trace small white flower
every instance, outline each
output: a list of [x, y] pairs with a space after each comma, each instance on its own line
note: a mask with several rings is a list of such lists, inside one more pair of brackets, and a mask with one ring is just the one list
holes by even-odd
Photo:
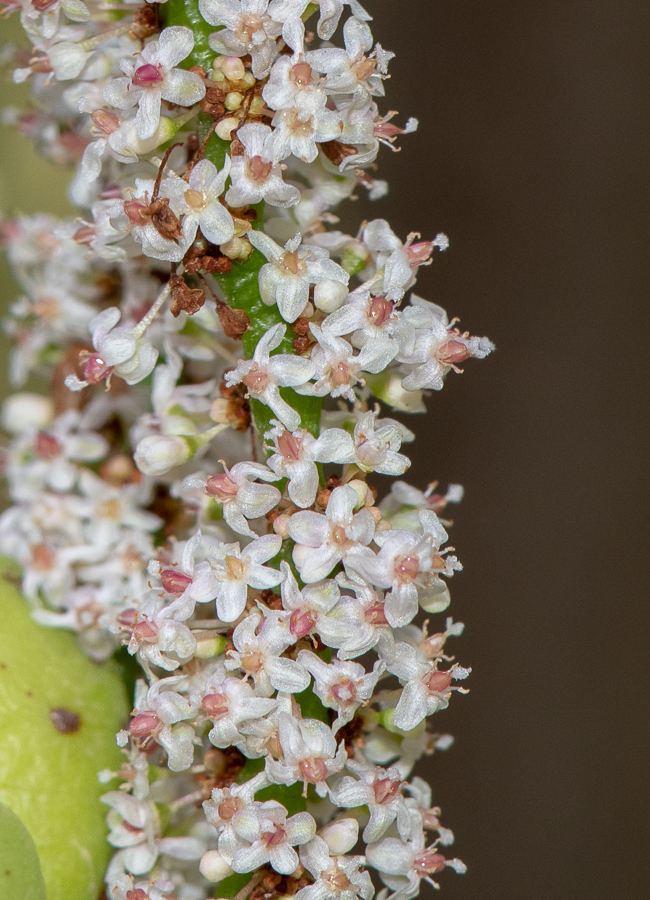
[[308, 784], [312, 784], [319, 796], [324, 797], [327, 793], [326, 778], [342, 769], [347, 761], [347, 753], [342, 742], [337, 751], [335, 736], [325, 723], [315, 719], [297, 719], [285, 713], [279, 713], [279, 737], [283, 754], [282, 761], [277, 761], [268, 756], [266, 760], [266, 771], [269, 778], [273, 783], [290, 785], [298, 781], [303, 782], [305, 793]]
[[281, 874], [292, 874], [298, 866], [299, 858], [293, 847], [305, 844], [315, 836], [316, 824], [312, 816], [306, 812], [300, 812], [288, 818], [286, 808], [273, 799], [262, 803], [255, 802], [248, 807], [235, 813], [233, 820], [233, 828], [238, 836], [249, 842], [249, 846], [240, 849], [235, 852], [231, 864], [234, 871], [241, 873], [250, 872], [269, 863], [273, 869]]
[[420, 827], [408, 842], [403, 842], [395, 838], [385, 838], [377, 843], [370, 844], [366, 849], [366, 858], [373, 867], [378, 870], [384, 883], [399, 896], [406, 898], [416, 896], [420, 891], [420, 880], [424, 879], [436, 889], [440, 886], [430, 877], [440, 872], [446, 867], [450, 867], [460, 874], [466, 873], [466, 866], [458, 859], [448, 860], [436, 850], [436, 843], [426, 849], [423, 832]]
[[330, 665], [309, 650], [300, 650], [297, 659], [314, 677], [314, 691], [325, 707], [337, 710], [337, 718], [331, 727], [335, 733], [343, 725], [351, 721], [360, 705], [365, 705], [370, 699], [379, 678], [385, 669], [385, 664], [382, 660], [375, 661], [372, 673], [366, 673], [364, 667], [356, 663], [334, 660]]
[[355, 355], [352, 347], [347, 341], [314, 324], [310, 324], [310, 329], [319, 344], [312, 349], [311, 359], [316, 369], [314, 384], [308, 384], [297, 389], [298, 393], [311, 396], [323, 397], [329, 395], [333, 397], [344, 397], [352, 403], [355, 399], [354, 389], [355, 384], [364, 384], [361, 372], [377, 373], [386, 368], [390, 363], [398, 349], [396, 343], [387, 336], [381, 336], [368, 343]]
[[[295, 895], [297, 900], [357, 900], [358, 896], [365, 900], [371, 900], [374, 894], [374, 889], [369, 874], [359, 868], [365, 862], [362, 856], [345, 857], [329, 847], [324, 832], [322, 837], [316, 836], [300, 850], [300, 861], [314, 877], [314, 883], [303, 888]], [[331, 853], [335, 854], [333, 859]]]
[[230, 158], [226, 155], [223, 168], [219, 171], [208, 159], [202, 159], [193, 166], [186, 180], [173, 175], [164, 179], [161, 185], [160, 196], [169, 198], [172, 208], [183, 210], [183, 240], [184, 253], [195, 239], [198, 227], [206, 239], [217, 246], [228, 241], [234, 236], [234, 226], [231, 214], [219, 201], [231, 171]]
[[264, 201], [274, 206], [285, 207], [295, 206], [300, 200], [300, 191], [294, 186], [285, 184], [282, 177], [282, 169], [274, 156], [274, 140], [271, 128], [260, 123], [249, 123], [237, 130], [237, 138], [243, 145], [246, 152], [242, 155], [233, 156], [230, 169], [231, 185], [226, 194], [225, 200], [231, 207], [236, 208]]
[[304, 667], [297, 662], [281, 655], [296, 640], [282, 620], [281, 613], [269, 614], [263, 619], [260, 613], [254, 612], [236, 626], [232, 639], [236, 650], [229, 651], [225, 665], [227, 669], [242, 669], [254, 682], [257, 696], [269, 697], [275, 690], [291, 693], [299, 693], [307, 688], [311, 679]]
[[376, 422], [376, 412], [366, 412], [359, 417], [354, 430], [354, 448], [353, 457], [345, 462], [353, 462], [364, 472], [375, 472], [386, 475], [401, 475], [410, 467], [410, 460], [405, 456], [397, 452], [400, 448], [403, 437], [403, 430], [399, 423], [392, 420], [386, 420], [382, 422]]
[[158, 357], [158, 352], [147, 339], [139, 335], [136, 328], [126, 326], [116, 327], [121, 318], [121, 311], [116, 307], [110, 307], [101, 312], [90, 321], [89, 328], [96, 353], [89, 357], [84, 370], [84, 380], [80, 381], [73, 375], [67, 376], [65, 382], [67, 387], [76, 392], [91, 384], [95, 384], [104, 379], [110, 380], [113, 373], [119, 376], [130, 385], [140, 382], [152, 372]]
[[205, 486], [206, 492], [222, 505], [224, 518], [228, 525], [237, 533], [254, 537], [258, 537], [249, 527], [246, 519], [256, 519], [268, 513], [278, 502], [281, 496], [278, 489], [267, 484], [259, 484], [254, 481], [260, 479], [266, 482], [277, 480], [277, 476], [265, 466], [257, 463], [240, 462], [228, 470], [224, 464], [225, 473], [209, 477]]
[[333, 428], [323, 430], [317, 439], [302, 429], [292, 433], [273, 420], [271, 430], [265, 434], [265, 439], [272, 440], [276, 451], [269, 458], [267, 464], [279, 478], [288, 478], [288, 494], [293, 503], [302, 508], [310, 507], [315, 499], [318, 488], [319, 478], [316, 463], [344, 463], [349, 461], [352, 455], [353, 445], [350, 435], [342, 429]]
[[281, 569], [284, 575], [281, 590], [283, 608], [290, 614], [288, 618], [290, 632], [299, 640], [316, 631], [322, 638], [321, 631], [327, 615], [336, 605], [340, 598], [340, 591], [335, 581], [329, 580], [307, 585], [300, 590], [288, 564], [284, 560], [281, 564]]
[[297, 387], [306, 384], [314, 373], [314, 366], [311, 361], [289, 354], [281, 354], [270, 356], [270, 352], [281, 345], [287, 327], [279, 323], [268, 330], [258, 342], [252, 360], [239, 360], [236, 368], [226, 373], [225, 380], [228, 387], [242, 382], [247, 387], [249, 396], [267, 405], [287, 429], [294, 431], [300, 427], [300, 415], [280, 396], [279, 387]]
[[157, 41], [149, 42], [135, 60], [123, 59], [120, 64], [126, 77], [114, 79], [104, 88], [104, 98], [107, 103], [119, 109], [129, 109], [137, 104], [136, 126], [139, 137], [143, 139], [153, 136], [159, 126], [161, 99], [182, 106], [192, 106], [205, 96], [205, 85], [197, 74], [175, 67], [192, 52], [195, 37], [190, 29], [182, 26], [172, 26], [162, 30]]
[[249, 240], [270, 262], [262, 267], [259, 274], [259, 287], [263, 302], [269, 306], [277, 304], [280, 313], [286, 322], [294, 322], [300, 315], [309, 299], [309, 285], [325, 280], [335, 280], [347, 286], [350, 277], [341, 267], [330, 259], [328, 251], [312, 246], [301, 246], [302, 239], [299, 232], [286, 243], [284, 249], [262, 232], [254, 231], [249, 234]]
[[354, 509], [358, 502], [358, 496], [354, 489], [347, 484], [334, 489], [330, 496], [325, 515], [307, 510], [298, 512], [291, 516], [287, 528], [289, 535], [295, 543], [293, 557], [302, 579], [308, 583], [320, 581], [327, 576], [338, 562], [345, 559], [372, 540], [375, 529], [375, 521], [369, 509], [364, 508], [355, 514]]
[[376, 532], [375, 541], [381, 548], [376, 556], [367, 551], [357, 554], [348, 564], [376, 587], [391, 589], [386, 598], [386, 616], [392, 627], [402, 627], [412, 620], [418, 609], [418, 598], [427, 611], [439, 611], [447, 606], [449, 601], [447, 588], [440, 578], [441, 573], [449, 576], [461, 566], [454, 557], [445, 556], [439, 550], [440, 546], [447, 539], [447, 535], [438, 518], [431, 510], [421, 510], [418, 514], [424, 534], [407, 531], [392, 530]]
[[208, 552], [208, 561], [198, 564], [195, 569], [191, 595], [199, 602], [204, 603], [216, 599], [217, 614], [220, 620], [226, 622], [236, 621], [245, 609], [248, 585], [257, 590], [265, 590], [276, 586], [282, 581], [282, 575], [278, 570], [261, 564], [277, 555], [281, 549], [282, 539], [276, 535], [265, 535], [252, 541], [241, 552], [238, 544], [220, 544]]
[[129, 726], [129, 734], [137, 740], [155, 739], [167, 751], [169, 768], [174, 772], [183, 771], [189, 768], [193, 762], [195, 733], [193, 727], [186, 721], [194, 718], [197, 711], [188, 698], [173, 690], [176, 687], [184, 688], [187, 684], [186, 676], [173, 676], [155, 681], [149, 689], [139, 681], [136, 691], [135, 715]]
[[219, 851], [224, 858], [230, 864], [235, 851], [245, 845], [235, 832], [232, 822], [233, 818], [236, 813], [253, 805], [255, 793], [268, 785], [267, 774], [263, 771], [241, 784], [234, 783], [227, 787], [212, 789], [211, 798], [203, 803], [203, 808], [207, 820], [219, 833], [218, 845]]
[[382, 836], [394, 820], [397, 819], [397, 827], [402, 840], [408, 840], [411, 832], [411, 814], [406, 801], [402, 794], [402, 777], [398, 769], [392, 767], [387, 770], [349, 760], [347, 766], [358, 778], [345, 776], [330, 789], [330, 796], [335, 805], [344, 808], [368, 807], [370, 817], [363, 833], [363, 840], [367, 843], [375, 842]]
[[233, 677], [226, 677], [223, 669], [208, 678], [199, 704], [201, 711], [214, 723], [207, 737], [215, 747], [223, 748], [242, 745], [245, 741], [245, 736], [238, 730], [242, 722], [263, 717], [272, 711], [278, 703], [274, 700], [255, 696], [250, 684]]
[[291, 18], [302, 16], [308, 0], [273, 0], [269, 5], [269, 0], [200, 0], [199, 7], [202, 16], [209, 24], [222, 27], [210, 36], [210, 47], [221, 55], [241, 57], [250, 54], [252, 58], [252, 71], [256, 78], [261, 79], [267, 75], [277, 54], [276, 39], [282, 32], [282, 24]]

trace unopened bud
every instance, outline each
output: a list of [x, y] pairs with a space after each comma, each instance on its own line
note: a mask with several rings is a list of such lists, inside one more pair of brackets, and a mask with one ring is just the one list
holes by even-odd
[[347, 483], [349, 487], [353, 488], [357, 496], [357, 501], [354, 508], [356, 512], [366, 505], [366, 501], [368, 494], [368, 486], [365, 482], [358, 479], [354, 479]]
[[142, 439], [138, 444], [134, 456], [135, 462], [138, 468], [144, 475], [157, 476], [164, 474], [174, 467], [182, 464], [190, 458], [191, 452], [189, 444], [183, 437], [176, 435], [152, 435]]
[[194, 653], [194, 657], [201, 659], [209, 659], [217, 657], [223, 653], [227, 644], [226, 638], [222, 636], [216, 636], [214, 637], [206, 638], [197, 642], [197, 647]]
[[221, 69], [226, 77], [230, 81], [241, 81], [247, 72], [244, 65], [240, 58], [231, 56], [222, 60], [221, 65]]
[[432, 613], [437, 613], [442, 612], [447, 609], [450, 604], [450, 595], [448, 587], [443, 582], [433, 586], [420, 597], [420, 605], [425, 612]]
[[239, 118], [230, 116], [219, 121], [215, 127], [215, 131], [218, 137], [224, 140], [230, 140], [232, 135], [232, 131], [239, 126], [240, 122]]
[[54, 415], [54, 407], [51, 400], [41, 395], [25, 392], [20, 392], [9, 397], [4, 401], [0, 414], [0, 422], [4, 430], [12, 434], [17, 434], [33, 428], [43, 429], [50, 423]]
[[227, 94], [224, 100], [224, 108], [230, 112], [238, 110], [241, 106], [244, 96], [240, 92], [232, 91]]
[[220, 853], [216, 850], [210, 850], [205, 853], [201, 859], [199, 869], [202, 875], [209, 881], [213, 883], [217, 883], [232, 874], [232, 869]]
[[329, 314], [340, 308], [348, 295], [348, 290], [346, 286], [338, 281], [327, 279], [316, 284], [314, 291], [314, 305], [322, 311]]
[[359, 822], [355, 819], [350, 817], [336, 821], [329, 825], [320, 833], [320, 837], [324, 840], [328, 847], [331, 855], [336, 856], [343, 855], [349, 852], [354, 847], [357, 842], [359, 834]]
[[281, 514], [274, 519], [273, 524], [274, 531], [284, 540], [289, 539], [287, 528], [290, 518], [289, 514]]
[[407, 391], [402, 386], [402, 380], [404, 376], [397, 373], [383, 372], [377, 375], [368, 375], [364, 373], [364, 380], [374, 395], [383, 402], [399, 411], [408, 412], [426, 412], [423, 402], [421, 390]]

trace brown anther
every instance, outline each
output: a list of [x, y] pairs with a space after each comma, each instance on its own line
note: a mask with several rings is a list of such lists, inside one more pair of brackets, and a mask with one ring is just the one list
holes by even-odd
[[206, 89], [206, 93], [200, 104], [201, 111], [210, 117], [216, 120], [223, 118], [225, 114], [224, 98], [226, 92], [214, 82], [208, 82]]
[[230, 151], [231, 157], [237, 156], [241, 156], [245, 155], [245, 148], [243, 144], [236, 135], [231, 139]]
[[309, 332], [309, 320], [305, 317], [300, 317], [293, 323], [293, 327], [294, 333], [298, 336], [306, 336]]
[[197, 75], [203, 79], [207, 78], [207, 73], [204, 67], [198, 65], [190, 67], [189, 71]]
[[326, 489], [319, 492], [316, 499], [316, 503], [321, 509], [326, 510], [332, 491], [328, 489]]
[[342, 161], [349, 157], [358, 153], [357, 148], [351, 145], [344, 144], [335, 140], [324, 142], [319, 145], [324, 154], [332, 163], [338, 167]]
[[174, 275], [170, 279], [172, 302], [170, 306], [170, 311], [174, 317], [178, 317], [182, 311], [186, 312], [189, 317], [199, 311], [205, 303], [206, 295], [204, 290], [200, 288], [190, 288], [185, 282], [182, 276]]

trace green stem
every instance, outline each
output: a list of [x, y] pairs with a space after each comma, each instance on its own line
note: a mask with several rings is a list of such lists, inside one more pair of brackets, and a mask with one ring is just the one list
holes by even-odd
[[[229, 273], [214, 276], [221, 288], [229, 305], [234, 308], [245, 310], [251, 323], [242, 340], [245, 359], [252, 358], [258, 341], [270, 328], [279, 323], [287, 324], [285, 338], [275, 353], [295, 353], [292, 342], [296, 336], [291, 325], [284, 323], [276, 305], [268, 306], [262, 302], [259, 292], [258, 273], [267, 260], [259, 251], [253, 249], [252, 255], [242, 262], [235, 261]], [[182, 65], [187, 68], [200, 65], [210, 74], [215, 53], [209, 47], [208, 38], [216, 29], [205, 21], [200, 14], [197, 0], [170, 0], [160, 8], [166, 25], [183, 25], [193, 30], [195, 41], [194, 50]], [[322, 402], [321, 398], [305, 397], [288, 388], [280, 391], [286, 402], [300, 414], [302, 427], [315, 436], [319, 434]], [[223, 167], [225, 157], [230, 149], [230, 142], [220, 138], [213, 132], [208, 139], [204, 156], [219, 168]], [[269, 427], [273, 414], [269, 408], [254, 399], [251, 404], [254, 427], [260, 442]], [[202, 143], [212, 124], [212, 119], [201, 112], [198, 125], [199, 139]], [[256, 207], [258, 215], [252, 227], [261, 229], [264, 218], [263, 203]]]

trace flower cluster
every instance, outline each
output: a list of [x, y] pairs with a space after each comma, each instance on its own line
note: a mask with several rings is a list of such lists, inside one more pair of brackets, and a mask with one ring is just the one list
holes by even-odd
[[[13, 505], [0, 517], [0, 550], [21, 562], [24, 593], [38, 622], [77, 631], [83, 647], [95, 660], [128, 653], [140, 667], [131, 719], [117, 737], [127, 757], [120, 772], [100, 775], [118, 784], [104, 796], [114, 854], [105, 879], [110, 900], [202, 900], [207, 896], [268, 898], [295, 895], [300, 900], [371, 900], [375, 872], [385, 897], [408, 900], [447, 867], [464, 872], [464, 864], [443, 852], [453, 841], [425, 782], [411, 771], [422, 756], [450, 746], [451, 737], [430, 731], [426, 718], [445, 708], [470, 672], [450, 657], [446, 641], [463, 631], [451, 618], [435, 629], [419, 613], [442, 614], [450, 604], [448, 580], [461, 566], [449, 545], [444, 509], [463, 495], [457, 484], [442, 493], [397, 481], [379, 502], [373, 476], [403, 477], [411, 464], [403, 449], [415, 436], [394, 414], [424, 412], [424, 399], [467, 359], [486, 357], [493, 344], [460, 331], [440, 307], [411, 293], [419, 268], [448, 246], [446, 236], [399, 238], [381, 217], [365, 223], [354, 237], [337, 230], [332, 208], [362, 187], [379, 200], [388, 187], [370, 174], [379, 147], [416, 128], [415, 119], [398, 128], [378, 107], [392, 54], [373, 42], [368, 13], [354, 0], [173, 0], [108, 6], [95, 0], [11, 0], [34, 47], [32, 55], [16, 51], [14, 80], [32, 82], [36, 111], [7, 115], [53, 158], [76, 164], [69, 194], [84, 218], [21, 217], [2, 222], [2, 238], [22, 294], [10, 308], [4, 327], [14, 340], [10, 375], [19, 390], [30, 375], [48, 380], [49, 396], [18, 390], [3, 405], [4, 468]], [[331, 43], [342, 20], [342, 48]]]

